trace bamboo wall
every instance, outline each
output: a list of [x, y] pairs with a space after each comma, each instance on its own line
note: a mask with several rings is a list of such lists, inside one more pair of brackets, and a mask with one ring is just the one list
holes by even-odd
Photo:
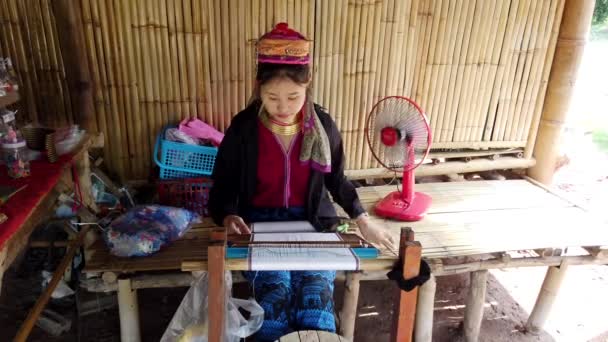
[[[255, 39], [279, 21], [284, 21], [314, 40], [314, 99], [331, 111], [343, 135], [347, 152], [347, 169], [363, 169], [375, 167], [364, 140], [363, 131], [365, 117], [375, 102], [387, 95], [405, 95], [417, 101], [428, 114], [433, 132], [433, 147], [446, 149], [524, 147], [536, 133], [563, 8], [564, 0], [251, 0], [80, 0], [79, 4], [86, 44], [87, 63], [94, 84], [95, 120], [89, 127], [104, 132], [106, 139], [106, 161], [109, 167], [124, 178], [141, 180], [149, 175], [155, 137], [162, 126], [194, 115], [224, 130], [231, 117], [245, 106], [253, 85]], [[22, 85], [22, 109], [31, 120], [50, 125], [62, 125], [75, 121], [70, 98], [50, 0], [0, 0], [0, 54], [13, 57]]]

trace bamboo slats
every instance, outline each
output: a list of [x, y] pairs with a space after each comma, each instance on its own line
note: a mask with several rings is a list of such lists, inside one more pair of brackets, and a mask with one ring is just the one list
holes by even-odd
[[[365, 120], [373, 105], [385, 96], [396, 95], [411, 97], [422, 106], [429, 118], [433, 135], [433, 148], [452, 149], [522, 148], [535, 138], [565, 0], [251, 0], [79, 0], [87, 57], [93, 88], [95, 119], [92, 126], [106, 135], [105, 160], [111, 170], [124, 179], [145, 179], [151, 174], [153, 145], [159, 132], [166, 124], [175, 124], [186, 117], [198, 117], [222, 130], [227, 128], [232, 117], [245, 107], [253, 88], [255, 73], [255, 41], [279, 21], [286, 21], [313, 41], [313, 94], [315, 101], [329, 110], [343, 136], [348, 170], [376, 169], [379, 165], [371, 158], [364, 134]], [[64, 62], [56, 25], [59, 20], [48, 0], [0, 0], [0, 55], [12, 57], [21, 82], [22, 110], [27, 120], [53, 126], [64, 126], [77, 118], [67, 83]]]

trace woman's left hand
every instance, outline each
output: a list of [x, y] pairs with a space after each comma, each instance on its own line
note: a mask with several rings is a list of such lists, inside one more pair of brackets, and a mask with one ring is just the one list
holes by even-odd
[[369, 242], [373, 244], [387, 248], [390, 250], [394, 250], [395, 248], [394, 244], [395, 240], [388, 230], [381, 226], [376, 223], [372, 222], [368, 215], [361, 215], [356, 221], [361, 233], [365, 239]]

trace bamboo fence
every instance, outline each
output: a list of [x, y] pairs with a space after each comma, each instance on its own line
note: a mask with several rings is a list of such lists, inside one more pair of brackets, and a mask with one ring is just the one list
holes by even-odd
[[565, 0], [192, 0], [75, 0], [84, 37], [85, 61], [93, 86], [94, 113], [92, 122], [78, 122], [67, 80], [57, 27], [57, 17], [53, 10], [53, 0], [0, 0], [0, 56], [12, 57], [21, 83], [21, 110], [27, 120], [55, 127], [75, 123], [105, 134], [105, 160], [109, 168], [123, 179], [144, 179], [150, 175], [154, 142], [162, 127], [188, 117], [198, 117], [224, 131], [233, 116], [245, 107], [252, 90], [255, 73], [255, 40], [279, 21], [285, 21], [314, 41], [313, 62], [313, 94], [316, 102], [328, 109], [343, 136], [348, 170], [376, 169], [379, 165], [372, 159], [364, 135], [365, 118], [374, 104], [385, 96], [400, 95], [412, 98], [427, 112], [431, 125], [434, 149], [466, 149], [523, 148], [536, 134]]

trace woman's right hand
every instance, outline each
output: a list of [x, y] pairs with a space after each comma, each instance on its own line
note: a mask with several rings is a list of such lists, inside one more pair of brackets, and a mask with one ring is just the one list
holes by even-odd
[[234, 215], [227, 215], [223, 221], [223, 225], [226, 229], [228, 234], [251, 234], [251, 230], [240, 216]]

